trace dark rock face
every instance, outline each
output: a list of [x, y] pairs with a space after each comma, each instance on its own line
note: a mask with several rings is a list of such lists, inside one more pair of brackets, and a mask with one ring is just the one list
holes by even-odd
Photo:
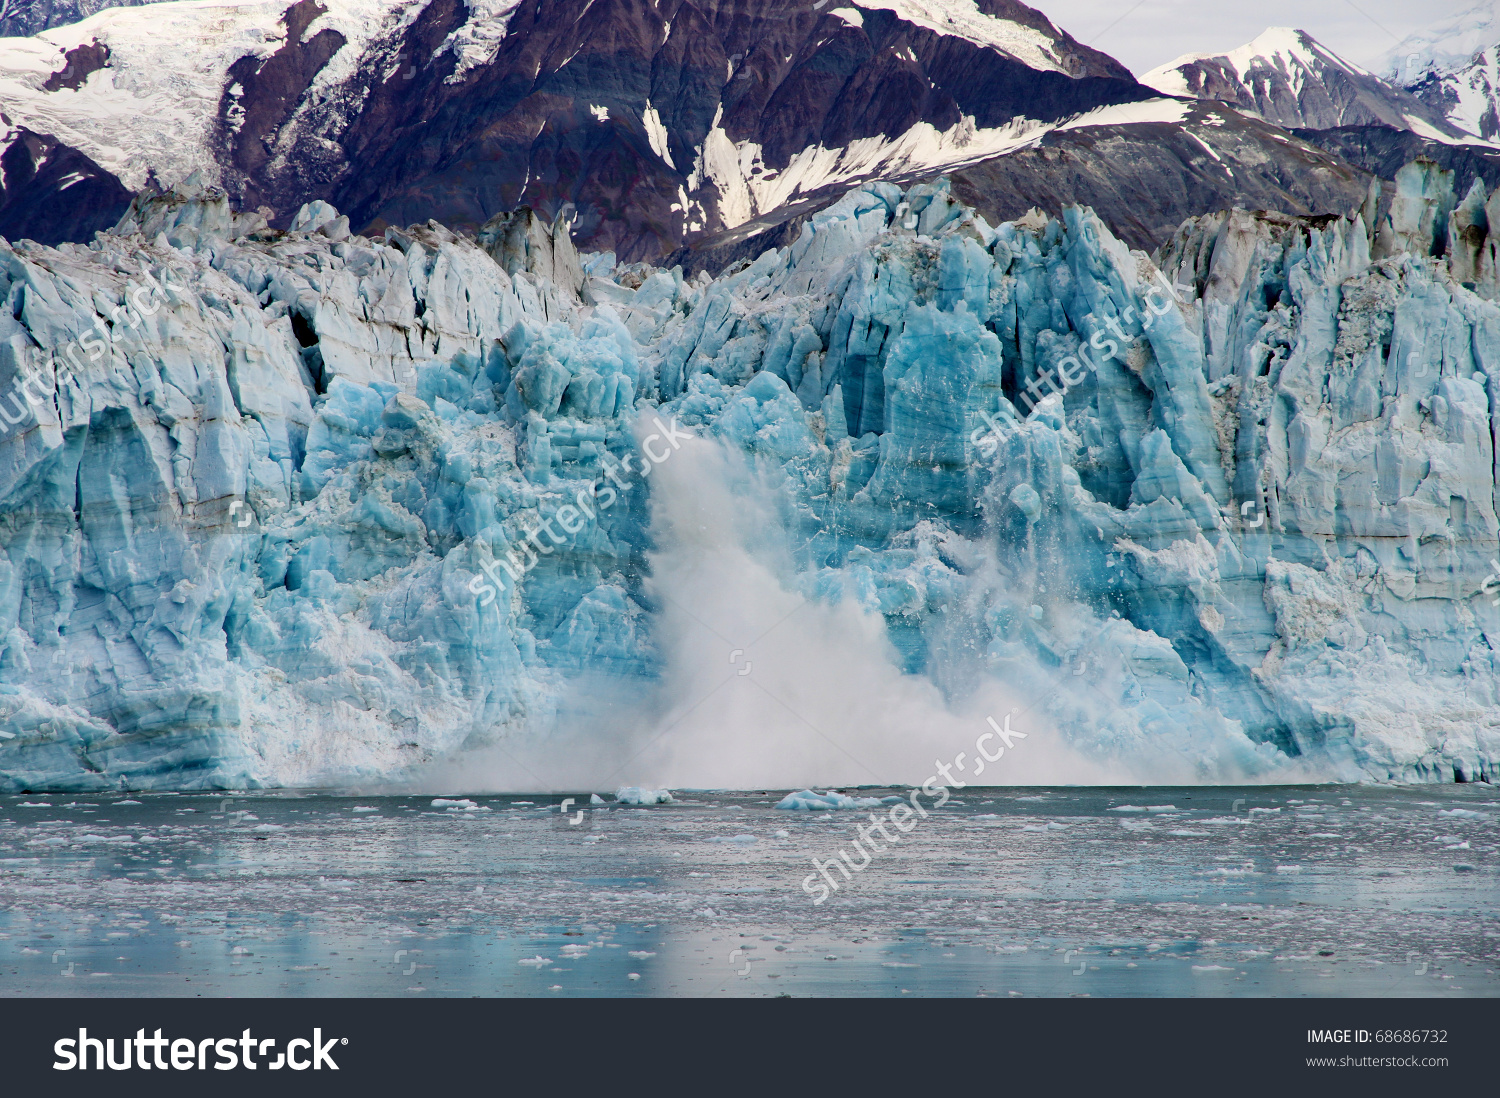
[[[1036, 146], [948, 171], [955, 198], [976, 208], [992, 224], [1020, 217], [1034, 206], [1055, 217], [1067, 204], [1089, 205], [1128, 245], [1151, 252], [1169, 241], [1183, 220], [1206, 212], [1236, 207], [1302, 216], [1345, 214], [1359, 207], [1367, 194], [1371, 171], [1317, 145], [1318, 131], [1301, 134], [1304, 140], [1288, 141], [1285, 131], [1206, 102], [1195, 107], [1183, 122], [1088, 127], [1049, 133]], [[703, 269], [713, 274], [794, 240], [804, 219], [839, 198], [847, 188], [837, 186], [731, 231], [697, 236], [670, 258], [690, 274]], [[921, 181], [926, 177], [912, 176], [901, 183]]]
[[0, 160], [3, 182], [0, 186], [0, 235], [12, 240], [27, 238], [46, 244], [90, 239], [95, 232], [113, 227], [128, 207], [132, 196], [119, 180], [81, 152], [59, 142], [49, 135], [33, 133], [23, 127], [12, 132]]
[[1453, 145], [1424, 138], [1410, 131], [1372, 125], [1324, 130], [1298, 130], [1294, 132], [1300, 137], [1383, 179], [1391, 179], [1400, 168], [1419, 157], [1426, 157], [1445, 169], [1455, 171], [1454, 187], [1459, 194], [1466, 193], [1475, 178], [1481, 179], [1490, 192], [1500, 185], [1500, 150], [1480, 145]]
[[951, 172], [954, 194], [995, 222], [1018, 217], [1033, 205], [1053, 214], [1072, 202], [1092, 207], [1122, 240], [1149, 252], [1169, 240], [1183, 220], [1201, 212], [1236, 207], [1298, 215], [1344, 214], [1359, 207], [1369, 185], [1368, 173], [1310, 143], [1288, 141], [1279, 128], [1206, 104], [1182, 123], [1094, 127], [1050, 133], [1036, 147]]
[[244, 206], [254, 206], [276, 195], [279, 189], [265, 177], [278, 174], [268, 167], [275, 137], [289, 121], [315, 76], [347, 40], [338, 31], [325, 28], [303, 42], [303, 36], [310, 23], [328, 9], [315, 0], [299, 0], [285, 11], [281, 20], [287, 31], [285, 44], [268, 58], [242, 57], [229, 68], [229, 79], [219, 104], [219, 143], [227, 181]]
[[[244, 92], [223, 98], [220, 124], [230, 192], [240, 204], [268, 204], [284, 218], [311, 197], [328, 198], [364, 229], [431, 219], [472, 231], [498, 212], [528, 203], [550, 218], [571, 201], [580, 213], [575, 228], [582, 248], [613, 248], [625, 259], [658, 257], [691, 232], [725, 227], [718, 191], [700, 169], [704, 148], [716, 126], [729, 143], [758, 145], [763, 172], [780, 171], [807, 146], [840, 147], [864, 138], [896, 138], [922, 121], [943, 132], [971, 117], [976, 128], [1001, 126], [1018, 116], [1046, 121], [1153, 95], [1115, 61], [1074, 41], [1036, 12], [1010, 0], [984, 0], [984, 10], [1047, 36], [1059, 71], [1039, 71], [1005, 52], [914, 25], [883, 9], [857, 9], [862, 25], [822, 11], [806, 0], [528, 0], [513, 13], [494, 59], [455, 77], [455, 55], [440, 48], [470, 15], [460, 0], [431, 0], [405, 32], [362, 57], [357, 75], [321, 104], [303, 102], [310, 80], [344, 42], [327, 29], [302, 42], [291, 32], [283, 49], [265, 62], [243, 59], [231, 73]], [[315, 0], [302, 0], [287, 11], [287, 28], [307, 27]]]
[[51, 74], [42, 86], [46, 91], [55, 91], [64, 88], [75, 90], [81, 87], [90, 74], [107, 67], [109, 48], [96, 41], [78, 46], [65, 54], [66, 62], [64, 68]]

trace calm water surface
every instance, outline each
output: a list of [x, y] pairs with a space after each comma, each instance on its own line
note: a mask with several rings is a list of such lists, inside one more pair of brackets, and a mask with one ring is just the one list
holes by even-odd
[[966, 790], [869, 862], [820, 905], [802, 888], [812, 864], [849, 851], [867, 812], [777, 812], [778, 793], [682, 794], [672, 806], [589, 808], [579, 822], [557, 810], [560, 797], [480, 796], [452, 805], [424, 797], [245, 795], [26, 796], [0, 798], [0, 996], [660, 996], [664, 995], [1053, 996], [1497, 996], [1500, 986], [1500, 793], [1486, 784], [1410, 788], [1364, 787]]

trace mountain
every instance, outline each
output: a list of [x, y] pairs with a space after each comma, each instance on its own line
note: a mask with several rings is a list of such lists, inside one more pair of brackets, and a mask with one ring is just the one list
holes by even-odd
[[1050, 126], [1098, 108], [1158, 98], [1114, 60], [1077, 42], [1037, 12], [1011, 0], [881, 0], [830, 7], [827, 0], [492, 0], [410, 2], [406, 0], [261, 1], [242, 4], [190, 3], [106, 10], [80, 23], [0, 44], [0, 99], [16, 123], [90, 156], [131, 191], [201, 170], [245, 207], [268, 206], [277, 225], [312, 197], [332, 200], [362, 228], [432, 219], [473, 230], [497, 212], [527, 203], [553, 212], [571, 202], [581, 244], [637, 258], [669, 251], [691, 233], [729, 228], [818, 186], [972, 160], [1016, 147]]
[[1453, 124], [1440, 112], [1407, 91], [1337, 56], [1301, 30], [1273, 27], [1249, 43], [1224, 55], [1190, 54], [1144, 74], [1141, 81], [1167, 94], [1223, 101], [1256, 114], [1267, 121], [1288, 128], [1326, 129], [1374, 124], [1413, 131], [1432, 139], [1461, 141], [1472, 136]]
[[1384, 57], [1387, 76], [1449, 120], [1452, 124], [1491, 140], [1500, 134], [1500, 23], [1500, 7], [1491, 0], [1436, 28], [1408, 36]]
[[571, 207], [578, 246], [637, 261], [682, 252], [689, 267], [770, 245], [862, 179], [885, 178], [911, 182], [952, 173], [965, 198], [993, 218], [1085, 200], [1133, 247], [1157, 247], [1190, 215], [1234, 205], [1300, 214], [1346, 212], [1362, 202], [1369, 171], [1243, 112], [1164, 97], [1036, 12], [1010, 0], [884, 0], [830, 7], [829, 0], [571, 0], [519, 3], [514, 0], [306, 0], [201, 1], [107, 11], [36, 37], [0, 42], [0, 97], [16, 126], [87, 162], [115, 184], [73, 193], [76, 214], [68, 224], [22, 189], [0, 212], [9, 234], [55, 244], [112, 223], [127, 195], [199, 173], [244, 209], [260, 208], [280, 228], [305, 201], [329, 200], [368, 231], [433, 219], [471, 233], [498, 211], [528, 204], [550, 219]]

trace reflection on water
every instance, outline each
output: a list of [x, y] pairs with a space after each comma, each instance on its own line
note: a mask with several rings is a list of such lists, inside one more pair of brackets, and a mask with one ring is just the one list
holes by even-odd
[[1500, 797], [1487, 785], [1410, 787], [968, 790], [890, 845], [871, 839], [877, 853], [819, 905], [802, 885], [814, 867], [852, 846], [870, 811], [777, 812], [778, 793], [686, 794], [671, 806], [558, 808], [559, 797], [390, 798], [272, 795], [25, 796], [0, 798], [0, 995], [475, 996], [480, 995], [1300, 995], [1493, 996], [1500, 992]]

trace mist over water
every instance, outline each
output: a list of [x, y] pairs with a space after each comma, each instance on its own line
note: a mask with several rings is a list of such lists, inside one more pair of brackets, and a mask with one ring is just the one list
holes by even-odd
[[[1076, 734], [1078, 710], [1103, 704], [1064, 669], [1033, 664], [1023, 684], [1006, 684], [984, 674], [958, 641], [937, 647], [932, 675], [906, 673], [882, 617], [847, 597], [832, 605], [801, 594], [787, 517], [778, 509], [777, 468], [751, 462], [713, 439], [690, 439], [649, 474], [651, 537], [650, 574], [642, 594], [654, 610], [651, 631], [662, 665], [657, 681], [586, 674], [573, 680], [555, 719], [423, 773], [417, 784], [431, 790], [612, 791], [622, 785], [684, 789], [747, 789], [919, 785], [946, 763], [958, 781], [979, 785], [1110, 785], [1314, 781], [1318, 774], [1297, 760], [1257, 773], [1236, 764], [1232, 751], [1211, 775], [1178, 754], [1173, 743], [1091, 744]], [[978, 758], [975, 741], [1008, 717], [1014, 745], [993, 762]], [[1070, 709], [1074, 735], [1062, 732], [1048, 710], [1060, 702]], [[1004, 583], [991, 563], [976, 587]], [[1003, 742], [991, 735], [985, 747], [992, 756]]]

